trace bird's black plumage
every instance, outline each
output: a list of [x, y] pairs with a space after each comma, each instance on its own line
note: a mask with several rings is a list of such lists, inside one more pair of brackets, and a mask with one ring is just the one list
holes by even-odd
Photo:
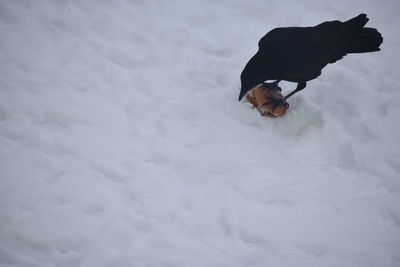
[[305, 87], [307, 81], [317, 78], [321, 73], [321, 71], [327, 64], [336, 62], [348, 53], [358, 53], [380, 51], [379, 47], [383, 40], [382, 36], [376, 29], [364, 27], [368, 20], [366, 14], [361, 14], [345, 22], [337, 21], [332, 21], [324, 22], [313, 27], [297, 27], [277, 28], [272, 30], [259, 40], [259, 51], [252, 57], [245, 67], [241, 74], [241, 91], [239, 97], [239, 101], [251, 89], [255, 86], [267, 80], [284, 80], [298, 83], [296, 90], [289, 94], [285, 99]]

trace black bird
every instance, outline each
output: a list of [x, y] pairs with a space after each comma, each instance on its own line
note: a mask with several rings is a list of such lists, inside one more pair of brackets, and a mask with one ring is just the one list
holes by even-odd
[[342, 58], [349, 53], [360, 53], [378, 51], [380, 50], [379, 46], [383, 41], [381, 34], [374, 28], [364, 27], [369, 20], [365, 14], [361, 14], [345, 22], [337, 21], [327, 21], [313, 27], [297, 27], [275, 28], [262, 37], [258, 43], [259, 49], [247, 64], [241, 74], [241, 89], [239, 97], [239, 101], [255, 86], [267, 80], [277, 80], [269, 85], [278, 86], [279, 81], [284, 80], [297, 83], [297, 88], [281, 100], [275, 100], [276, 105], [283, 102], [292, 95], [306, 87], [306, 82], [316, 78], [321, 74], [321, 70], [329, 63], [333, 63]]

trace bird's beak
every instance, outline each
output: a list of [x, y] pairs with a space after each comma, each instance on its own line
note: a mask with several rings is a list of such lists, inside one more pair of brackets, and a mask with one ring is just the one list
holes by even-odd
[[241, 101], [242, 98], [247, 94], [250, 89], [249, 89], [242, 87], [240, 92], [238, 100]]

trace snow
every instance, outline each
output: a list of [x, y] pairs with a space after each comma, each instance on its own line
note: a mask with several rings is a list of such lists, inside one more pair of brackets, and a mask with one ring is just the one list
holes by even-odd
[[[158, 267], [203, 266], [339, 267], [400, 267], [400, 156], [398, 139], [400, 131], [400, 38], [398, 34], [400, 1], [239, 1], [129, 0], [109, 1], [0, 1], [0, 266]], [[368, 26], [378, 28], [384, 38], [381, 52], [348, 56], [324, 69], [322, 76], [310, 82], [305, 90], [289, 99], [290, 109], [284, 117], [273, 119], [262, 117], [247, 104], [237, 102], [240, 84], [239, 75], [248, 59], [256, 52], [258, 40], [270, 29], [282, 26], [308, 26], [335, 19], [345, 20], [365, 11], [370, 19]], [[282, 81], [281, 86], [286, 93], [294, 89], [295, 84]]]

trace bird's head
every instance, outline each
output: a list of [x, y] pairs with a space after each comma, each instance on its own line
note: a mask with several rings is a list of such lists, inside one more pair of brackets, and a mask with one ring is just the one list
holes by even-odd
[[241, 90], [239, 96], [239, 101], [253, 88], [264, 81], [269, 79], [266, 74], [266, 67], [264, 63], [263, 65], [259, 57], [256, 53], [256, 55], [252, 57], [243, 70], [240, 77], [241, 79]]
[[242, 72], [241, 79], [241, 88], [238, 101], [239, 100], [240, 101], [251, 89], [257, 85], [252, 82], [248, 81]]

